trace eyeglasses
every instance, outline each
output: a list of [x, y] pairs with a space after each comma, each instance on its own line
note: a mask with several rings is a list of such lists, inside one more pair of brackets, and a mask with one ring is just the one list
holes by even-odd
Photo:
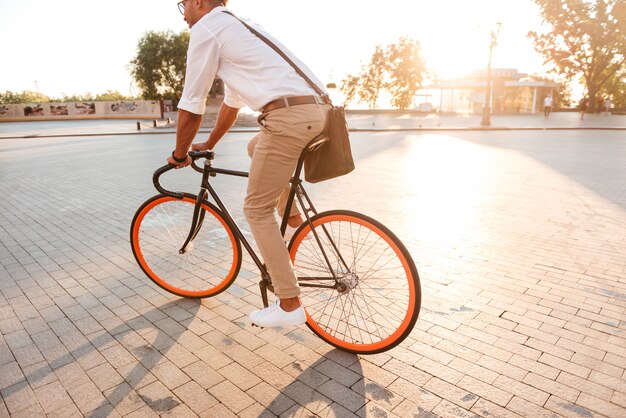
[[184, 0], [177, 2], [177, 4], [178, 8], [180, 12], [180, 13], [184, 15], [185, 6], [184, 1]]

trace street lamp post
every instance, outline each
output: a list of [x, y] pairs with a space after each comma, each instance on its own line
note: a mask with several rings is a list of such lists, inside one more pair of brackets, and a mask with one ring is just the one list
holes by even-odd
[[498, 21], [496, 30], [492, 30], [490, 34], [489, 59], [487, 69], [487, 81], [485, 97], [485, 102], [483, 108], [482, 118], [481, 122], [481, 126], [490, 126], [491, 124], [490, 120], [491, 108], [490, 104], [491, 100], [491, 94], [492, 72], [492, 53], [493, 49], [497, 44], [497, 36], [501, 25]]

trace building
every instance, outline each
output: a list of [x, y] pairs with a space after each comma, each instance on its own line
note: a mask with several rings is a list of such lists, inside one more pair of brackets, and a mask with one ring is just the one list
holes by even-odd
[[[492, 86], [490, 101], [490, 106], [493, 114], [512, 113], [534, 113], [543, 110], [543, 100], [548, 93], [555, 95], [558, 84], [542, 80], [534, 80], [526, 74], [518, 73], [517, 69], [493, 69], [491, 79]], [[462, 78], [450, 80], [441, 80], [428, 89], [439, 93], [439, 103], [432, 103], [440, 112], [457, 113], [480, 114], [485, 103], [487, 80], [487, 70], [476, 70]]]

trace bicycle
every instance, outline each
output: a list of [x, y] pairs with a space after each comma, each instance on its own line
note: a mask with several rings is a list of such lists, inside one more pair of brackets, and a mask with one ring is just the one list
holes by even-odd
[[[335, 210], [318, 213], [303, 186], [301, 178], [305, 154], [319, 147], [326, 139], [312, 141], [302, 152], [293, 175], [285, 213], [289, 213], [296, 199], [306, 219], [293, 235], [287, 246], [302, 293], [300, 297], [305, 308], [308, 327], [324, 341], [342, 350], [359, 354], [375, 354], [394, 348], [410, 334], [418, 317], [421, 303], [421, 289], [417, 269], [407, 249], [393, 233], [378, 221], [359, 213], [346, 210]], [[268, 306], [268, 291], [274, 291], [266, 268], [208, 180], [220, 174], [248, 178], [247, 172], [212, 167], [214, 155], [211, 151], [191, 151], [192, 168], [203, 174], [198, 195], [165, 190], [160, 183], [160, 176], [175, 167], [168, 164], [156, 170], [152, 181], [159, 193], [142, 204], [134, 216], [130, 231], [131, 246], [136, 260], [143, 271], [154, 283], [169, 292], [187, 298], [212, 297], [226, 290], [235, 281], [241, 266], [243, 245], [261, 272], [260, 289], [263, 305]], [[283, 217], [280, 228], [284, 238], [288, 217]], [[195, 162], [204, 157], [204, 167], [199, 167]], [[209, 194], [215, 203], [206, 200]]]

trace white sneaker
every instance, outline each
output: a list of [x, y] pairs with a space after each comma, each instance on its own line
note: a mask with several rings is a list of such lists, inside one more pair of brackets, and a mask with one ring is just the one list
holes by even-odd
[[249, 316], [252, 323], [260, 327], [296, 326], [306, 323], [306, 315], [302, 306], [293, 311], [289, 312], [284, 311], [280, 306], [280, 302], [278, 299], [275, 303], [264, 309], [253, 311]]

